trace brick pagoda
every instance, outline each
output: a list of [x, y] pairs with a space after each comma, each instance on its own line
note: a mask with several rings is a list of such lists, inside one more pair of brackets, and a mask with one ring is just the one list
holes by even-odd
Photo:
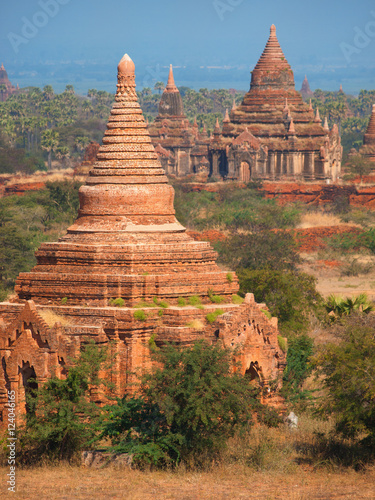
[[[20, 274], [16, 283], [16, 299], [0, 304], [0, 419], [2, 418], [8, 390], [15, 390], [17, 407], [22, 411], [30, 377], [36, 377], [40, 385], [53, 375], [64, 378], [71, 359], [78, 356], [82, 345], [91, 339], [104, 345], [110, 342], [115, 353], [115, 365], [107, 375], [114, 384], [117, 395], [134, 390], [134, 382], [151, 365], [149, 343], [152, 335], [158, 345], [171, 341], [190, 346], [195, 340], [203, 338], [212, 343], [220, 342], [225, 346], [239, 346], [240, 371], [264, 384], [278, 378], [285, 364], [285, 358], [277, 343], [277, 319], [269, 320], [263, 312], [265, 306], [256, 304], [249, 293], [241, 305], [232, 303], [232, 296], [239, 288], [235, 274], [220, 269], [215, 262], [216, 254], [208, 242], [194, 241], [176, 219], [173, 204], [174, 192], [157, 157], [136, 95], [134, 63], [126, 54], [119, 63], [117, 92], [101, 148], [85, 185], [80, 188], [80, 207], [77, 219], [58, 242], [43, 243], [36, 253], [37, 265], [29, 272]], [[210, 323], [207, 314], [222, 309], [216, 320]], [[221, 295], [223, 303], [219, 304], [211, 301], [212, 294]], [[196, 296], [200, 297], [201, 305], [197, 304]]]
[[366, 132], [364, 136], [363, 145], [359, 151], [363, 156], [373, 162], [375, 162], [375, 103], [372, 107], [372, 112]]

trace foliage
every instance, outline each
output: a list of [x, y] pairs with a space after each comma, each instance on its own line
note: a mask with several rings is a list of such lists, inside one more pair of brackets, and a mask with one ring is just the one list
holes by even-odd
[[356, 297], [345, 297], [347, 298], [339, 297], [334, 296], [336, 295], [331, 294], [324, 303], [327, 312], [332, 314], [331, 318], [335, 319], [335, 318], [344, 316], [348, 316], [354, 312], [368, 314], [375, 308], [368, 299], [367, 295], [365, 293], [361, 293]]
[[211, 323], [215, 322], [218, 316], [224, 314], [224, 311], [221, 309], [216, 309], [216, 310], [212, 312], [207, 314], [206, 316], [206, 320], [210, 323]]
[[254, 269], [271, 269], [276, 271], [287, 270], [291, 271], [295, 269], [300, 260], [292, 234], [284, 232], [266, 231], [262, 231], [254, 234], [245, 234], [237, 232], [233, 233], [223, 242], [215, 243], [215, 248], [219, 253], [219, 261], [226, 265], [236, 269], [241, 268]]
[[136, 320], [141, 321], [145, 321], [147, 318], [146, 312], [141, 309], [138, 310], [134, 311], [134, 313], [133, 315]]
[[341, 341], [324, 345], [315, 358], [314, 363], [323, 386], [326, 390], [320, 401], [320, 412], [326, 415], [334, 415], [336, 419], [336, 431], [346, 437], [353, 438], [358, 436], [367, 437], [374, 445], [375, 433], [375, 341], [374, 337], [375, 325], [375, 316], [354, 314], [335, 323], [333, 332]]
[[117, 307], [123, 307], [125, 303], [124, 299], [120, 297], [119, 297], [114, 299], [114, 298], [109, 300], [109, 305]]
[[371, 263], [363, 263], [359, 262], [357, 258], [353, 258], [348, 262], [341, 267], [341, 275], [344, 276], [358, 276], [362, 274], [368, 274], [371, 270], [373, 266]]
[[350, 155], [346, 164], [344, 168], [350, 172], [348, 176], [351, 179], [359, 176], [362, 183], [362, 181], [364, 176], [368, 175], [373, 169], [373, 165], [371, 161], [364, 157], [358, 154], [354, 155]]
[[200, 306], [201, 304], [201, 298], [198, 296], [197, 295], [193, 295], [188, 298], [189, 305], [194, 306]]
[[293, 336], [288, 340], [287, 359], [287, 365], [283, 375], [283, 391], [285, 395], [302, 397], [304, 395], [301, 391], [302, 385], [305, 380], [311, 372], [312, 368], [309, 364], [310, 359], [313, 353], [313, 340], [307, 335], [304, 334], [299, 336]]
[[212, 346], [200, 340], [190, 348], [180, 349], [169, 344], [152, 355], [162, 368], [156, 368], [144, 377], [140, 398], [124, 399], [116, 406], [112, 406], [107, 409], [108, 417], [104, 424], [103, 436], [111, 438], [116, 451], [126, 450], [134, 455], [138, 462], [155, 464], [161, 466], [169, 462], [176, 464], [180, 459], [187, 461], [193, 457], [197, 464], [208, 456], [212, 459], [225, 448], [227, 439], [234, 434], [235, 430], [244, 425], [251, 425], [255, 410], [261, 418], [263, 408], [257, 399], [259, 391], [246, 379], [230, 372], [232, 353], [218, 345]]
[[185, 298], [181, 297], [178, 297], [177, 302], [179, 307], [183, 307], [186, 306], [187, 303]]
[[90, 402], [90, 391], [103, 383], [97, 375], [107, 360], [107, 349], [99, 347], [93, 343], [88, 343], [78, 358], [69, 369], [65, 380], [61, 380], [56, 377], [51, 378], [40, 388], [27, 396], [28, 412], [25, 424], [20, 430], [18, 435], [21, 445], [21, 461], [34, 463], [41, 460], [72, 460], [82, 448], [88, 448], [97, 434], [97, 427], [100, 420], [100, 410], [95, 403]]
[[321, 302], [321, 298], [315, 288], [315, 278], [304, 273], [299, 273], [292, 271], [278, 271], [267, 269], [251, 270], [253, 269], [239, 269], [237, 272], [239, 278], [241, 295], [249, 292], [253, 293], [256, 301], [266, 303], [272, 315], [278, 317], [280, 330], [285, 333], [306, 331], [309, 324], [309, 319], [311, 312], [318, 312]]
[[211, 302], [218, 304], [222, 303], [225, 301], [224, 297], [220, 296], [221, 295], [216, 295], [214, 294], [212, 289], [208, 289], [208, 295]]
[[233, 294], [232, 297], [232, 303], [237, 304], [242, 304], [244, 300], [244, 298], [236, 294]]

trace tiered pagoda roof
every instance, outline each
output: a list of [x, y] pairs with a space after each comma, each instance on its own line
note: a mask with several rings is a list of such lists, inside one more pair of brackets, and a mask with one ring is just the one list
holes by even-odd
[[319, 150], [324, 144], [324, 139], [327, 133], [323, 128], [320, 121], [315, 120], [314, 111], [303, 101], [300, 93], [296, 91], [293, 72], [281, 48], [276, 35], [276, 27], [272, 25], [270, 31], [270, 35], [264, 50], [252, 73], [250, 89], [245, 96], [241, 105], [233, 108], [230, 114], [230, 122], [224, 122], [222, 134], [224, 143], [228, 143], [247, 128], [250, 133], [261, 140], [264, 145], [273, 150], [279, 150], [288, 149], [287, 138], [291, 120], [293, 119], [295, 131], [293, 146], [304, 150], [309, 149]]
[[373, 104], [372, 109], [372, 113], [370, 117], [369, 123], [364, 136], [363, 146], [361, 147], [360, 152], [362, 155], [368, 157], [371, 161], [375, 162], [375, 104]]

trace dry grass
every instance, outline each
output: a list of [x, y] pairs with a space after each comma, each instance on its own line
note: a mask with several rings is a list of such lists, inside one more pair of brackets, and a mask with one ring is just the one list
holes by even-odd
[[344, 225], [339, 217], [331, 214], [321, 212], [320, 210], [315, 212], [310, 212], [306, 213], [301, 216], [301, 220], [297, 227], [300, 228], [307, 228], [327, 226], [331, 226]]
[[203, 330], [204, 326], [203, 322], [202, 321], [198, 319], [194, 319], [185, 325], [196, 330]]
[[[118, 470], [110, 468], [98, 470], [64, 466], [35, 469], [18, 470], [16, 480], [17, 492], [2, 496], [8, 498], [15, 498], [24, 500], [59, 499], [91, 499], [162, 500], [224, 500], [257, 498], [262, 499], [302, 500], [321, 499], [374, 499], [375, 469], [368, 470], [365, 474], [351, 471], [343, 471], [339, 473], [305, 470], [301, 468], [297, 472], [287, 474], [278, 471], [262, 472], [255, 472], [237, 465], [233, 466], [220, 467], [210, 472], [187, 473], [183, 472], [144, 472], [133, 470]], [[2, 469], [4, 493], [7, 469]]]
[[47, 324], [52, 327], [53, 326], [57, 323], [59, 323], [63, 326], [67, 326], [69, 323], [69, 319], [64, 316], [60, 315], [49, 309], [40, 309], [39, 311], [38, 309], [38, 314], [42, 317]]

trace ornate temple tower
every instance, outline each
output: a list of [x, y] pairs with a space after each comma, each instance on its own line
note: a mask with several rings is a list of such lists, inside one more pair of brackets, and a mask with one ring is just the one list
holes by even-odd
[[304, 101], [305, 100], [312, 98], [314, 95], [314, 94], [311, 90], [308, 80], [306, 75], [305, 75], [300, 92]]
[[208, 157], [208, 138], [198, 133], [198, 128], [197, 123], [191, 126], [184, 113], [182, 99], [179, 91], [175, 84], [174, 79], [172, 65], [170, 66], [168, 81], [161, 98], [159, 105], [159, 111], [158, 115], [153, 123], [149, 125], [150, 136], [161, 163], [166, 173], [178, 176], [182, 176], [200, 171], [205, 169], [208, 173], [209, 168]]
[[242, 104], [230, 112], [230, 120], [224, 123], [221, 135], [216, 137], [210, 148], [212, 175], [245, 181], [253, 178], [272, 179], [329, 179], [336, 180], [340, 172], [342, 151], [337, 126], [330, 131], [322, 126], [318, 110], [314, 113], [311, 107], [303, 101], [300, 93], [296, 91], [293, 72], [279, 44], [276, 34], [276, 28], [272, 24], [268, 41], [257, 64], [252, 72], [250, 90], [244, 97]]
[[[269, 320], [262, 311], [265, 306], [256, 304], [249, 293], [242, 305], [232, 303], [232, 296], [239, 288], [235, 274], [220, 270], [215, 261], [217, 255], [207, 242], [194, 241], [176, 219], [173, 204], [174, 192], [157, 157], [135, 91], [135, 67], [129, 56], [125, 54], [118, 66], [117, 92], [105, 134], [95, 162], [85, 185], [80, 188], [80, 207], [77, 219], [58, 242], [43, 243], [36, 253], [37, 265], [29, 272], [20, 274], [16, 283], [16, 299], [0, 304], [0, 423], [7, 398], [7, 390], [15, 390], [17, 407], [22, 410], [29, 378], [36, 377], [40, 385], [53, 375], [63, 378], [70, 359], [78, 356], [82, 345], [91, 339], [101, 344], [111, 343], [111, 348], [115, 355], [115, 364], [107, 375], [113, 382], [117, 396], [133, 390], [138, 377], [151, 366], [149, 343], [151, 336], [160, 344], [172, 341], [182, 345], [190, 345], [198, 339], [239, 347], [238, 356], [242, 372], [264, 384], [278, 377], [285, 365], [285, 358], [278, 346], [277, 318]], [[211, 300], [212, 294], [221, 296], [221, 305]], [[216, 311], [216, 321], [206, 315]]]

